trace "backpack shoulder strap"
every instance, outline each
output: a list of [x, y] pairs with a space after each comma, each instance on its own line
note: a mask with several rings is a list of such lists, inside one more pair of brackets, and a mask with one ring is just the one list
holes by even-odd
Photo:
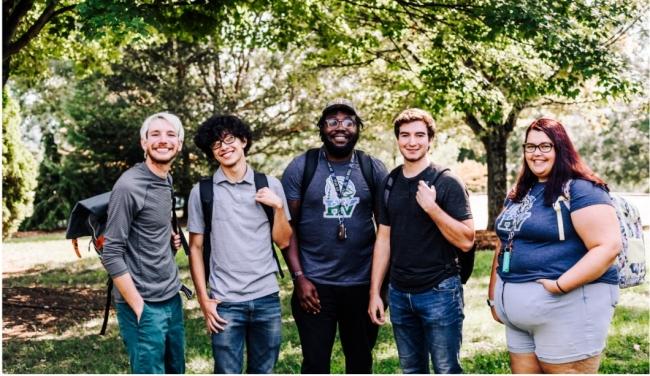
[[356, 150], [358, 163], [365, 181], [370, 191], [374, 202], [375, 185], [374, 172], [374, 165], [370, 156], [361, 150]]
[[212, 210], [213, 196], [212, 177], [201, 177], [199, 184], [199, 188], [202, 208], [204, 220], [204, 228], [205, 226], [204, 236], [208, 236], [211, 230], [212, 220]]
[[429, 174], [433, 174], [428, 176], [432, 177], [431, 178], [429, 185], [435, 187], [435, 185], [437, 181], [442, 175], [451, 170], [448, 168], [444, 167], [434, 164], [432, 164], [429, 168]]
[[203, 213], [204, 226], [203, 243], [203, 258], [206, 282], [209, 280], [210, 270], [211, 238], [212, 215], [213, 201], [213, 186], [212, 176], [207, 177], [202, 177], [199, 182], [199, 187], [202, 211]]
[[[254, 175], [255, 189], [257, 191], [265, 187], [269, 187], [267, 175], [256, 171], [254, 171]], [[263, 208], [268, 220], [270, 228], [271, 234], [272, 234], [274, 223], [274, 210], [269, 206], [262, 204], [262, 208]], [[279, 273], [282, 279], [284, 276], [280, 262], [275, 251], [273, 239], [271, 235], [271, 249], [272, 253], [277, 265]]]
[[[267, 177], [265, 174], [255, 171], [254, 172], [255, 191], [259, 191], [261, 189], [269, 186]], [[266, 205], [262, 204], [262, 206], [268, 219], [271, 228], [272, 230], [274, 218], [273, 208]]]
[[402, 164], [391, 171], [388, 176], [384, 187], [383, 198], [383, 202], [385, 207], [388, 207], [388, 202], [391, 191], [394, 184], [398, 175], [402, 169]]
[[558, 196], [558, 197], [552, 206], [556, 213], [557, 222], [558, 228], [559, 240], [564, 242], [565, 238], [564, 227], [563, 219], [561, 211], [560, 202], [564, 202], [564, 204], [570, 212], [570, 187], [573, 179], [569, 179], [563, 184], [562, 189], [562, 195]]
[[308, 187], [312, 180], [315, 174], [316, 169], [318, 164], [320, 149], [316, 148], [312, 148], [306, 152], [305, 161], [301, 185], [301, 200], [303, 200]]

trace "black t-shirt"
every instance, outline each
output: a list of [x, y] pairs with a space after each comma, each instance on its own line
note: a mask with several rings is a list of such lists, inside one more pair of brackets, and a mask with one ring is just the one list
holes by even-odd
[[[459, 273], [453, 262], [457, 249], [442, 234], [434, 222], [419, 205], [415, 198], [418, 188], [418, 182], [422, 180], [430, 182], [437, 171], [442, 170], [438, 165], [426, 169], [415, 177], [406, 178], [400, 170], [393, 184], [388, 201], [388, 207], [382, 202], [380, 212], [379, 223], [391, 227], [390, 245], [391, 253], [390, 283], [399, 290], [412, 293], [422, 292], [436, 286], [445, 279]], [[467, 190], [461, 180], [447, 171], [440, 176], [435, 184], [437, 194], [436, 203], [452, 218], [461, 221], [472, 218]]]

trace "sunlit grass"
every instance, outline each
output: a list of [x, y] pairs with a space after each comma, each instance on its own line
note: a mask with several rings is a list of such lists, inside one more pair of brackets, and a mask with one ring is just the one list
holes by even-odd
[[[98, 336], [102, 318], [89, 319], [60, 333], [24, 340], [13, 339], [3, 341], [3, 372], [8, 373], [128, 373], [128, 360], [113, 311], [106, 336]], [[510, 373], [503, 326], [493, 321], [485, 303], [492, 252], [478, 252], [474, 273], [465, 288], [465, 315], [462, 352], [462, 364], [466, 373]], [[604, 373], [634, 373], [647, 374], [649, 370], [649, 307], [650, 287], [647, 283], [643, 286], [622, 290], [600, 371]], [[86, 287], [101, 290], [105, 287], [106, 275], [98, 259], [94, 257], [60, 265], [40, 265], [30, 274], [18, 277], [4, 278], [4, 287]], [[196, 299], [190, 301], [184, 299], [185, 317], [187, 373], [211, 373], [213, 364], [210, 343], [203, 318]], [[290, 278], [281, 279], [282, 331], [282, 346], [275, 373], [300, 373], [301, 354], [299, 336], [291, 313], [290, 304], [292, 284]], [[389, 323], [380, 329], [377, 344], [374, 351], [374, 373], [401, 373], [391, 327]], [[338, 341], [333, 351], [331, 372], [344, 373], [344, 359]], [[181, 251], [177, 256], [183, 282], [192, 288], [186, 256]]]

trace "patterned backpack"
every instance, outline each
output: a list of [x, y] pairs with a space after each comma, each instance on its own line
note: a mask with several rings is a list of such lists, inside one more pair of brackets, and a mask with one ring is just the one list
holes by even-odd
[[[615, 262], [617, 267], [619, 278], [619, 288], [625, 288], [639, 285], [644, 282], [646, 273], [645, 248], [642, 225], [640, 215], [638, 209], [632, 204], [621, 196], [609, 193], [618, 218], [622, 240], [622, 248]], [[573, 180], [568, 180], [563, 187], [563, 196], [558, 197], [553, 206], [557, 214], [560, 240], [564, 240], [564, 229], [560, 209], [560, 202], [564, 201], [565, 205], [570, 209], [570, 185]]]

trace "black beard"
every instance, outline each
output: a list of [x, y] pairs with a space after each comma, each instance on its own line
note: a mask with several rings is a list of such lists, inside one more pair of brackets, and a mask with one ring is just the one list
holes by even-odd
[[345, 146], [340, 147], [336, 145], [330, 140], [325, 132], [321, 128], [320, 133], [320, 137], [323, 143], [328, 154], [336, 158], [343, 158], [349, 156], [352, 152], [359, 138], [359, 132], [353, 134], [351, 138]]

